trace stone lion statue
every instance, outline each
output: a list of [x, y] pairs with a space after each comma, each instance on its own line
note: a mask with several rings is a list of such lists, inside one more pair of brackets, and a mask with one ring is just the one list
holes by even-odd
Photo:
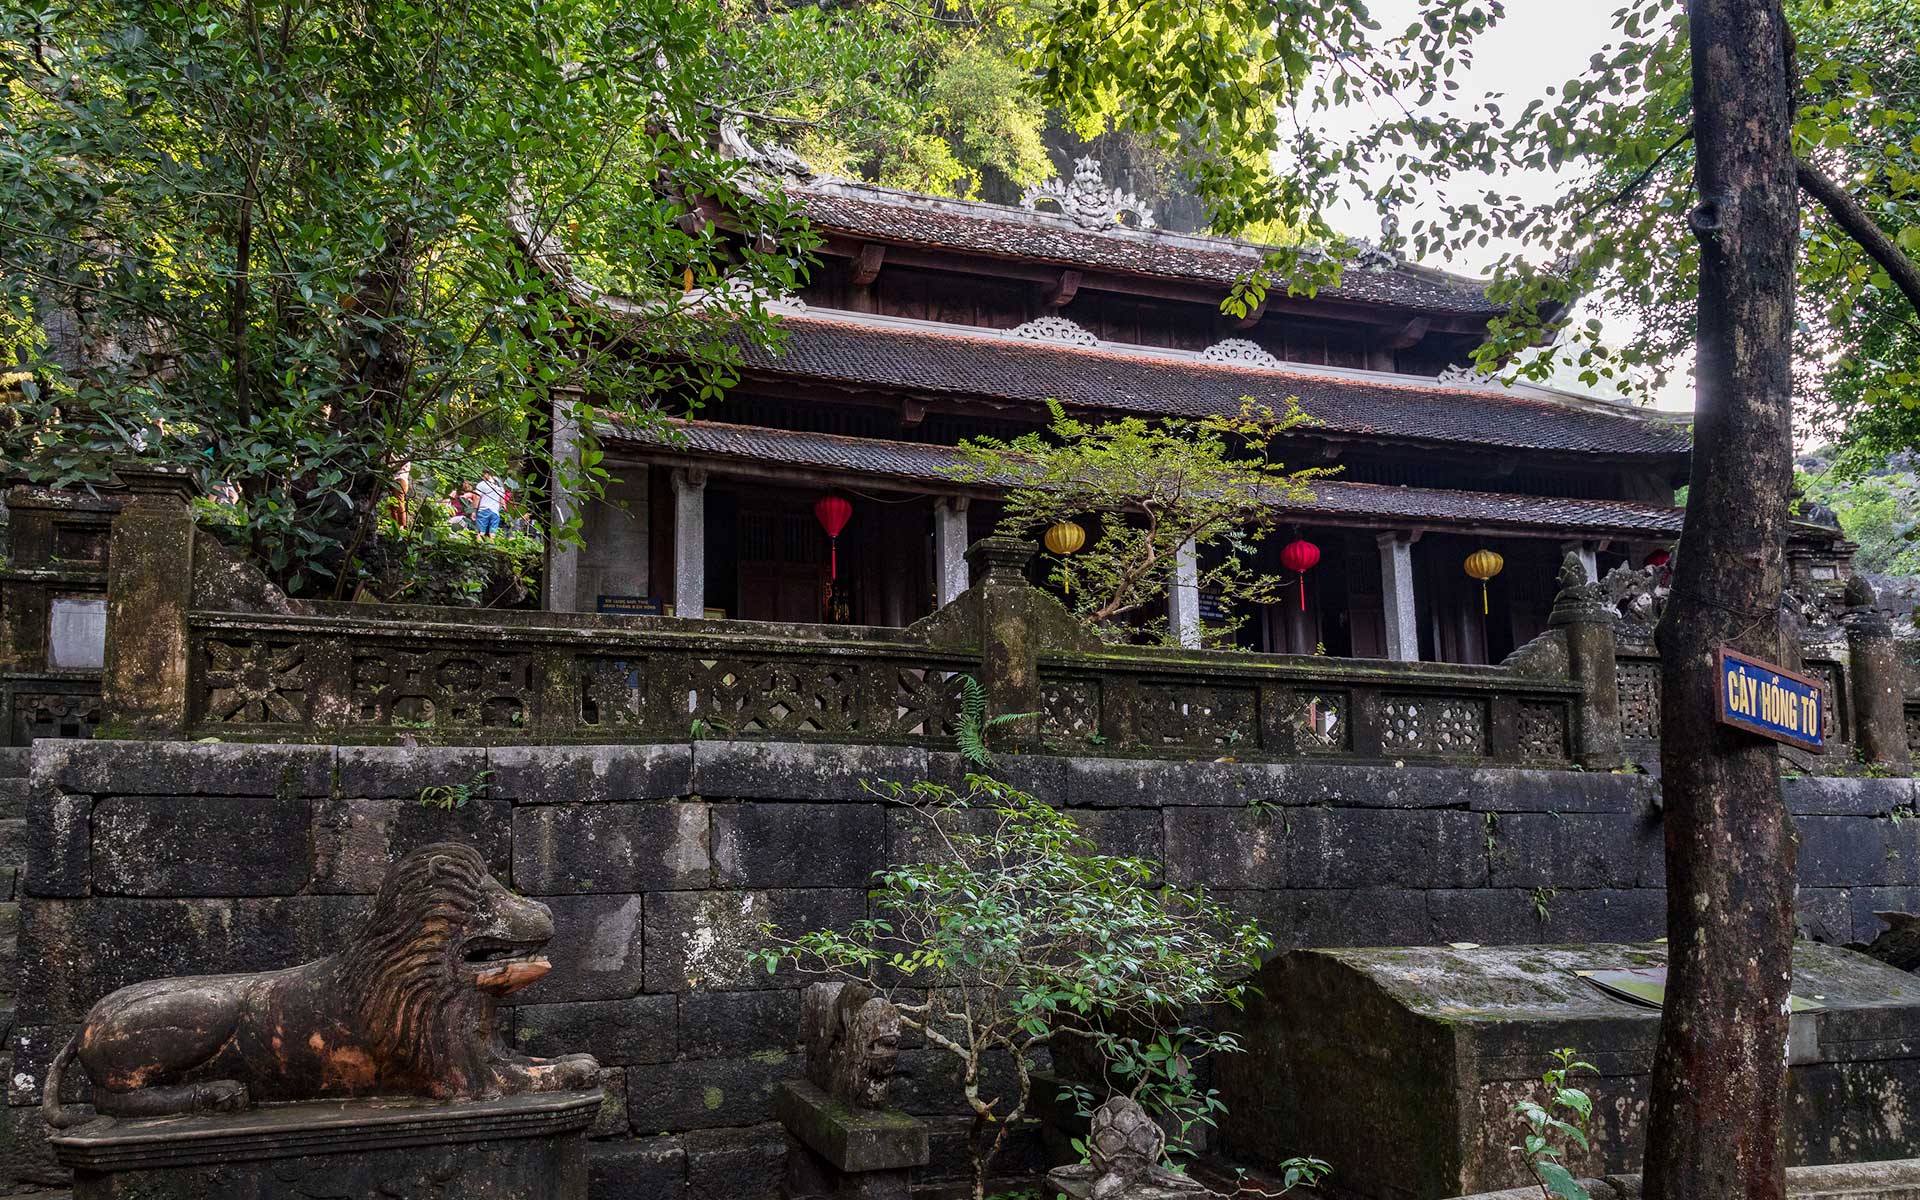
[[592, 1086], [599, 1066], [589, 1054], [541, 1060], [507, 1050], [495, 1027], [497, 1001], [545, 976], [552, 966], [541, 952], [554, 932], [548, 907], [513, 894], [491, 876], [482, 857], [471, 847], [443, 842], [418, 849], [390, 868], [363, 926], [341, 952], [305, 965], [266, 973], [159, 979], [122, 988], [99, 1001], [48, 1071], [42, 1106], [49, 1124], [63, 1129], [86, 1118], [58, 1101], [63, 1072], [76, 1058], [91, 1080], [98, 1112], [122, 1118], [237, 1110], [256, 1102], [385, 1095], [473, 1099]]
[[811, 984], [802, 995], [801, 1035], [808, 1078], [828, 1094], [859, 1108], [882, 1108], [897, 1061], [901, 1031], [901, 1013], [893, 1003], [861, 983], [828, 982]]

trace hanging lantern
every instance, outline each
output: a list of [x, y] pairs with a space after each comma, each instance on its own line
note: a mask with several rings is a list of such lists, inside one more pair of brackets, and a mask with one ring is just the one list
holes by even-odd
[[1657, 568], [1664, 567], [1671, 561], [1671, 554], [1668, 549], [1662, 548], [1649, 553], [1644, 562], [1644, 566], [1648, 568]]
[[1305, 573], [1313, 568], [1320, 561], [1321, 551], [1317, 545], [1303, 539], [1296, 539], [1282, 548], [1280, 558], [1282, 567], [1299, 575], [1299, 600], [1301, 612], [1305, 612]]
[[[1078, 524], [1069, 520], [1063, 520], [1049, 527], [1043, 535], [1043, 543], [1049, 552], [1063, 559], [1082, 548], [1086, 540], [1085, 530]], [[1063, 570], [1063, 594], [1070, 594], [1070, 576]]]
[[1504, 557], [1495, 552], [1483, 548], [1473, 553], [1465, 560], [1464, 568], [1467, 574], [1482, 582], [1483, 600], [1483, 616], [1488, 613], [1487, 581], [1501, 573], [1504, 566]]
[[847, 524], [852, 514], [852, 503], [843, 497], [829, 494], [820, 498], [814, 506], [814, 515], [830, 539], [830, 579], [837, 579], [837, 537]]

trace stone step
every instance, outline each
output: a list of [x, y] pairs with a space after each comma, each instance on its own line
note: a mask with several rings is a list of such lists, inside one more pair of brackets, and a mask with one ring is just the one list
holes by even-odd
[[15, 819], [25, 817], [26, 801], [30, 791], [30, 781], [24, 777], [0, 777], [0, 819]]
[[23, 778], [28, 774], [30, 747], [0, 747], [0, 778]]

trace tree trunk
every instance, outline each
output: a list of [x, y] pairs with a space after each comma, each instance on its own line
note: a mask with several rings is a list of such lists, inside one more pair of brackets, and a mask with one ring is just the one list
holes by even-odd
[[1715, 722], [1713, 649], [1724, 644], [1777, 662], [1782, 656], [1779, 612], [1791, 477], [1791, 343], [1799, 212], [1791, 144], [1790, 42], [1780, 0], [1689, 0], [1699, 205], [1689, 219], [1702, 248], [1697, 340], [1695, 437], [1685, 529], [1676, 558], [1671, 600], [1656, 632], [1663, 660], [1662, 750], [1670, 967], [1652, 1088], [1645, 1167], [1647, 1200], [1777, 1200], [1785, 1191], [1782, 1137], [1786, 1016], [1793, 930], [1794, 836], [1783, 803], [1773, 745]]

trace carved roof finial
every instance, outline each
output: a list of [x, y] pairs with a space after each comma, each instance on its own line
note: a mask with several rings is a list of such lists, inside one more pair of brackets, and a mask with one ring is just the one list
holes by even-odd
[[1071, 180], [1063, 182], [1057, 176], [1042, 183], [1029, 186], [1021, 197], [1021, 206], [1035, 212], [1045, 211], [1039, 205], [1050, 204], [1058, 212], [1089, 228], [1110, 228], [1119, 225], [1142, 229], [1154, 228], [1152, 210], [1134, 194], [1106, 186], [1100, 163], [1089, 154], [1075, 161]]

